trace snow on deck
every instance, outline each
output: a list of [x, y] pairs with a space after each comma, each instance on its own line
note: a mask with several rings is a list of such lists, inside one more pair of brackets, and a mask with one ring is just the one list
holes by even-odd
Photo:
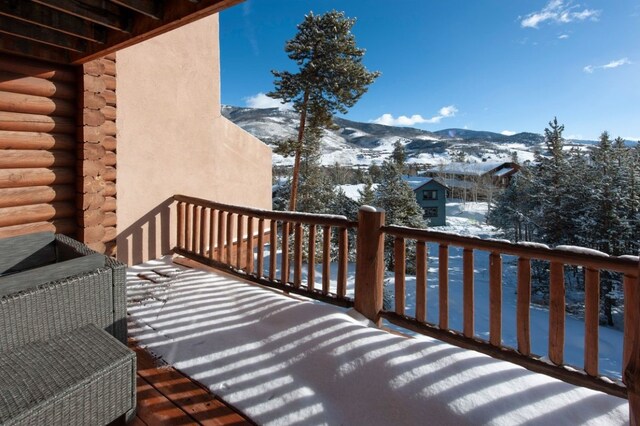
[[[509, 363], [425, 337], [409, 339], [366, 326], [353, 312], [318, 303], [298, 300], [222, 275], [180, 267], [165, 259], [130, 268], [128, 274], [128, 300], [131, 319], [130, 333], [141, 345], [208, 387], [214, 393], [259, 423], [268, 425], [313, 424], [385, 425], [394, 424], [543, 424], [627, 424], [628, 409], [626, 400], [567, 384]], [[156, 283], [138, 278], [141, 271], [156, 275]]]

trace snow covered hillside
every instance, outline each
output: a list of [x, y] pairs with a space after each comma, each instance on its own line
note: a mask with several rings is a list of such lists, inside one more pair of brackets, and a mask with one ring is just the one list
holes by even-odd
[[[519, 163], [533, 159], [534, 151], [545, 151], [543, 138], [540, 134], [526, 133], [519, 133], [509, 136], [491, 132], [460, 129], [446, 129], [434, 132], [414, 128], [387, 126], [377, 124], [357, 122], [339, 118], [334, 119], [338, 129], [326, 131], [322, 142], [322, 155], [321, 160], [324, 165], [340, 164], [350, 166], [367, 166], [373, 163], [380, 163], [390, 155], [396, 142], [400, 141], [405, 147], [407, 154], [407, 163], [434, 165], [455, 161], [454, 156], [463, 153], [469, 162], [494, 161], [511, 161], [513, 153], [517, 154]], [[222, 106], [222, 114], [233, 122], [269, 145], [297, 136], [298, 115], [291, 111], [284, 111], [276, 108], [260, 109]], [[293, 165], [293, 159], [274, 154], [273, 165]], [[590, 144], [590, 141], [573, 141], [568, 147], [574, 144]]]

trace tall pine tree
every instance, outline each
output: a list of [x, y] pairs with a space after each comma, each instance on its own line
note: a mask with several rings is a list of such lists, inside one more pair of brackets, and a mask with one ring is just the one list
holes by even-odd
[[298, 26], [298, 33], [285, 44], [285, 51], [290, 59], [294, 60], [299, 68], [297, 74], [286, 71], [273, 71], [275, 90], [267, 94], [273, 98], [279, 99], [284, 103], [292, 103], [295, 111], [300, 114], [297, 138], [292, 145], [295, 159], [292, 179], [289, 209], [296, 211], [301, 160], [308, 118], [312, 118], [319, 128], [331, 126], [332, 116], [335, 112], [346, 113], [360, 98], [367, 90], [368, 86], [379, 76], [379, 72], [369, 72], [362, 63], [365, 50], [357, 47], [354, 35], [350, 32], [356, 20], [348, 18], [342, 12], [332, 11], [321, 15], [316, 15], [310, 12]]

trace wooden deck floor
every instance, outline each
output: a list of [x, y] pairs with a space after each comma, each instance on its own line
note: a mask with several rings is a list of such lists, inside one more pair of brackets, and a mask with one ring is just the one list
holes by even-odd
[[137, 383], [137, 416], [129, 425], [140, 426], [147, 425], [151, 426], [160, 425], [254, 425], [254, 423], [210, 393], [203, 387], [170, 366], [162, 366], [146, 351], [134, 345], [130, 345], [132, 349], [136, 351], [138, 372]]

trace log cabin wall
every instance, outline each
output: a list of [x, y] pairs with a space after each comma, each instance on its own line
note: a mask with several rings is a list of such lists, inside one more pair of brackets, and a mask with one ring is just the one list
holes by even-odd
[[52, 231], [77, 237], [76, 204], [76, 166], [77, 73], [74, 67], [50, 64], [0, 53], [0, 238], [42, 231]]
[[98, 252], [115, 255], [116, 221], [116, 77], [115, 53], [82, 65], [82, 78], [80, 85], [82, 96], [80, 100], [81, 115], [78, 119], [80, 124], [78, 131], [78, 181], [77, 214], [79, 239]]

